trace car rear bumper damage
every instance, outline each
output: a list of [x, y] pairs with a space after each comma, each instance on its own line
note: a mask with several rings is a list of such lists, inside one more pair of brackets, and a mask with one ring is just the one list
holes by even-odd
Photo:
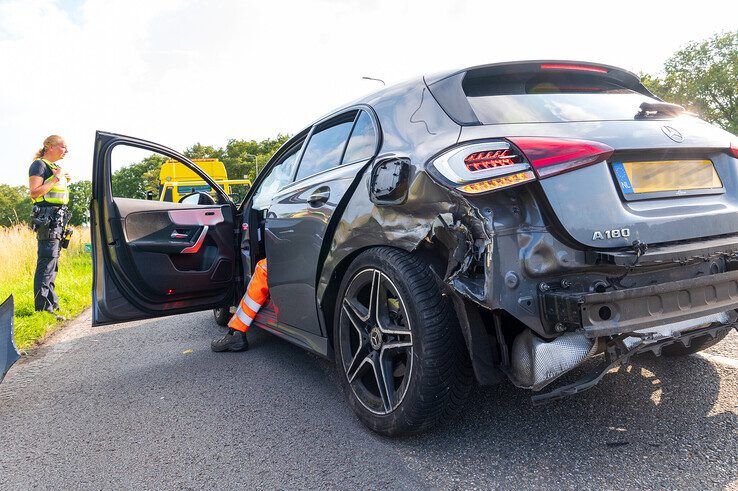
[[515, 385], [539, 391], [560, 377], [599, 355], [604, 353], [604, 363], [597, 364], [579, 380], [546, 393], [533, 396], [533, 403], [540, 404], [578, 393], [592, 387], [612, 368], [629, 362], [631, 356], [650, 351], [659, 356], [663, 347], [676, 342], [688, 347], [693, 339], [708, 336], [713, 338], [732, 328], [738, 328], [738, 270], [688, 279], [601, 293], [574, 293], [551, 291], [540, 292], [542, 318], [546, 324], [562, 334], [552, 340], [543, 339], [530, 330], [526, 330], [516, 336], [510, 354], [510, 364], [506, 372]]
[[611, 370], [621, 365], [627, 364], [633, 356], [650, 352], [659, 356], [663, 347], [676, 343], [680, 343], [688, 348], [693, 340], [707, 336], [715, 338], [725, 331], [732, 329], [738, 330], [738, 326], [735, 321], [738, 316], [735, 312], [725, 313], [733, 320], [725, 325], [717, 322], [701, 328], [684, 331], [672, 330], [670, 326], [624, 334], [613, 338], [604, 345], [604, 362], [587, 372], [583, 377], [572, 383], [554, 389], [546, 393], [533, 395], [531, 399], [534, 405], [545, 404], [572, 395], [582, 392], [593, 387]]
[[[738, 319], [737, 311], [728, 311], [704, 316], [692, 319], [620, 334], [612, 337], [590, 338], [583, 332], [574, 332], [566, 333], [551, 341], [546, 341], [527, 330], [516, 336], [511, 353], [511, 364], [508, 375], [515, 385], [539, 391], [561, 376], [604, 352], [607, 359], [615, 360], [627, 354], [621, 361], [625, 364], [633, 354], [645, 351], [652, 351], [658, 356], [662, 347], [669, 344], [679, 342], [686, 346], [690, 345], [691, 339], [708, 335], [714, 336], [735, 326]], [[612, 352], [611, 345], [617, 346], [617, 350]]]
[[721, 273], [659, 284], [601, 293], [582, 293], [545, 292], [541, 294], [543, 316], [546, 323], [557, 331], [581, 331], [589, 338], [615, 335], [667, 324], [676, 323], [733, 310], [738, 308], [738, 271]]

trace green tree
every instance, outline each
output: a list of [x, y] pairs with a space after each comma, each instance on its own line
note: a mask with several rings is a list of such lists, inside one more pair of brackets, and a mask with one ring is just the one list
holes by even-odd
[[203, 145], [198, 142], [184, 151], [184, 155], [189, 158], [193, 159], [214, 158], [221, 159], [223, 155], [223, 151], [221, 148], [217, 148], [210, 146]]
[[689, 43], [669, 58], [664, 64], [663, 77], [644, 75], [641, 80], [652, 92], [665, 100], [683, 105], [691, 111], [698, 113], [701, 117], [720, 126], [734, 134], [738, 134], [738, 31], [719, 33], [708, 39]]
[[[270, 138], [259, 141], [231, 139], [224, 148], [210, 146], [197, 143], [186, 149], [183, 154], [191, 159], [216, 158], [224, 164], [228, 176], [232, 179], [239, 179], [245, 176], [253, 180], [256, 176], [256, 166], [261, 171], [281, 145], [289, 139], [289, 135], [278, 134], [276, 138]], [[112, 176], [112, 188], [114, 197], [145, 199], [147, 190], [158, 194], [159, 187], [159, 172], [162, 164], [166, 161], [166, 157], [157, 154], [153, 154], [141, 161], [123, 167], [114, 172]], [[245, 193], [245, 189], [233, 189], [233, 193], [242, 197]]]
[[277, 149], [290, 138], [290, 136], [279, 134], [275, 139], [265, 139], [257, 142], [256, 140], [242, 140], [232, 139], [228, 141], [221, 160], [225, 164], [229, 177], [236, 178], [242, 178], [244, 175], [253, 180], [256, 176], [257, 165], [260, 172]]
[[289, 139], [289, 135], [278, 134], [276, 138], [270, 138], [259, 141], [253, 140], [230, 139], [225, 148], [208, 146], [197, 143], [184, 151], [184, 155], [191, 159], [208, 158], [216, 158], [224, 164], [228, 176], [232, 179], [240, 179], [246, 177], [253, 180], [256, 176], [256, 167], [261, 170], [278, 148]]
[[0, 226], [11, 226], [21, 224], [29, 224], [32, 205], [27, 186], [12, 186], [5, 184], [0, 184]]
[[152, 190], [155, 194], [158, 189], [158, 174], [159, 170], [166, 159], [163, 155], [153, 154], [140, 161], [121, 168], [114, 172], [112, 176], [112, 186], [113, 196], [118, 197], [142, 199], [146, 199], [146, 191]]
[[70, 224], [77, 226], [88, 224], [90, 220], [89, 213], [89, 206], [91, 198], [91, 190], [92, 188], [91, 181], [79, 181], [69, 184], [69, 190], [70, 200], [68, 204], [71, 214]]

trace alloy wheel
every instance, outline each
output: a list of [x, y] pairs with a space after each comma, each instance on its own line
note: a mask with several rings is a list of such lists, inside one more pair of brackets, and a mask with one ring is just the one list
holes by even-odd
[[349, 284], [342, 301], [339, 333], [343, 367], [350, 386], [358, 400], [371, 412], [382, 415], [390, 413], [400, 405], [406, 393], [412, 373], [413, 343], [411, 328], [405, 304], [396, 287], [387, 275], [376, 269], [365, 269], [356, 274]]

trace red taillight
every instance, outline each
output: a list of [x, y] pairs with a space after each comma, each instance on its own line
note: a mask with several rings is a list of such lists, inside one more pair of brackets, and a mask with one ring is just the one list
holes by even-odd
[[530, 165], [524, 161], [524, 156], [507, 141], [500, 139], [470, 142], [449, 148], [432, 160], [429, 167], [432, 171], [431, 175], [438, 178], [441, 184], [448, 185], [465, 194], [479, 194], [496, 191], [505, 188], [519, 185], [537, 179]]
[[599, 73], [608, 73], [609, 70], [601, 67], [592, 66], [584, 65], [570, 64], [554, 63], [547, 63], [539, 65], [542, 70], [562, 70], [581, 71]]
[[730, 151], [732, 155], [736, 158], [738, 158], [738, 141], [733, 141], [732, 143], [731, 141]]
[[451, 186], [465, 194], [481, 194], [519, 185], [540, 178], [545, 178], [582, 167], [604, 161], [611, 156], [614, 150], [607, 145], [592, 141], [557, 138], [527, 137], [512, 137], [505, 140], [500, 139], [481, 142], [466, 143], [450, 148], [431, 161], [432, 175], [438, 177], [440, 183]]
[[468, 170], [474, 172], [506, 166], [515, 164], [520, 162], [520, 157], [510, 152], [509, 149], [476, 152], [469, 155], [463, 160]]
[[539, 178], [543, 178], [569, 171], [606, 160], [612, 155], [614, 149], [607, 145], [597, 142], [582, 140], [528, 137], [515, 137], [508, 139], [519, 148], [527, 158]]

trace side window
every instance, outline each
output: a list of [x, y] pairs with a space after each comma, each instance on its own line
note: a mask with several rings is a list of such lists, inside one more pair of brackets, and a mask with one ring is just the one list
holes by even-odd
[[377, 140], [377, 132], [371, 117], [366, 111], [362, 111], [355, 125], [350, 137], [342, 164], [348, 164], [371, 158], [376, 150]]
[[[184, 163], [153, 151], [122, 144], [114, 146], [110, 158], [110, 167], [112, 196], [116, 198], [143, 199], [199, 205], [209, 205], [217, 202], [219, 198], [215, 190], [199, 175]], [[219, 178], [207, 172], [208, 169], [200, 169], [214, 179]], [[223, 164], [218, 161], [219, 166], [225, 171]], [[213, 168], [216, 162], [208, 162]]]
[[252, 208], [259, 210], [266, 210], [270, 205], [273, 197], [282, 187], [291, 182], [294, 169], [297, 162], [297, 158], [300, 146], [298, 146], [295, 150], [280, 162], [274, 166], [262, 182], [253, 197]]
[[298, 180], [339, 165], [344, 148], [353, 124], [354, 117], [356, 113], [353, 112], [340, 119], [339, 121], [317, 131], [311, 136], [299, 166], [296, 178]]

